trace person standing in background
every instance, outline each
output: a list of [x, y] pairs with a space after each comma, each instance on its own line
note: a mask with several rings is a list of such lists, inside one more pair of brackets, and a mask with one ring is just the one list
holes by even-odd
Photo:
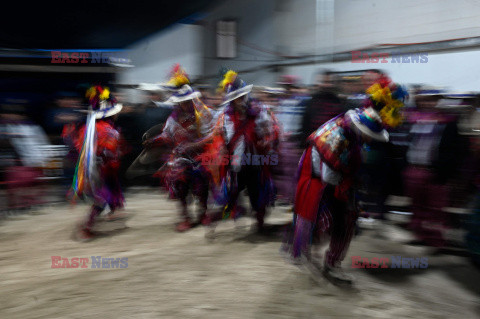
[[411, 125], [409, 133], [409, 145], [407, 153], [408, 166], [404, 173], [404, 177], [407, 195], [412, 198], [413, 217], [410, 223], [410, 227], [416, 236], [419, 243], [437, 247], [445, 246], [445, 232], [448, 228], [447, 214], [441, 209], [449, 205], [450, 190], [447, 183], [454, 177], [465, 153], [464, 144], [457, 127], [457, 119], [454, 115], [442, 112], [436, 107], [443, 96], [438, 90], [424, 90], [418, 92], [415, 98], [417, 109], [409, 113], [408, 121]]
[[298, 146], [298, 142], [301, 132], [301, 124], [305, 106], [304, 104], [308, 97], [299, 94], [298, 85], [298, 78], [286, 75], [282, 76], [278, 84], [283, 85], [284, 93], [280, 98], [275, 113], [282, 131], [281, 137], [281, 142], [279, 145], [279, 164], [274, 170], [275, 174], [274, 178], [277, 192], [276, 203], [288, 205], [293, 203], [294, 193], [292, 186], [295, 182], [295, 178], [297, 167], [301, 154], [301, 150]]
[[344, 112], [344, 109], [341, 101], [337, 95], [335, 90], [334, 75], [332, 71], [324, 71], [318, 74], [317, 92], [313, 94], [311, 99], [305, 102], [305, 107], [301, 123], [300, 138], [301, 148], [305, 147], [308, 136], [330, 119]]

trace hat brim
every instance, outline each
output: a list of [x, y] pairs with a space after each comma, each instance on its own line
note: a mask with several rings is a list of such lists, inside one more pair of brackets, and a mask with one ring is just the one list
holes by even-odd
[[253, 85], [248, 85], [246, 86], [241, 88], [237, 90], [231, 92], [226, 95], [224, 101], [226, 103], [234, 100], [245, 95], [250, 93], [253, 87]]
[[359, 131], [377, 141], [384, 142], [388, 142], [389, 140], [389, 136], [388, 132], [384, 129], [383, 128], [381, 132], [375, 132], [371, 130], [366, 126], [360, 122], [358, 117], [358, 113], [353, 110], [351, 110], [347, 112], [347, 114], [350, 118], [355, 126]]
[[201, 93], [197, 91], [195, 91], [187, 95], [179, 97], [177, 96], [172, 96], [167, 100], [164, 102], [169, 103], [180, 103], [186, 101], [192, 100], [201, 97]]
[[116, 103], [111, 107], [107, 109], [103, 110], [96, 111], [95, 113], [96, 115], [96, 119], [101, 119], [105, 118], [110, 117], [117, 114], [122, 111], [123, 106], [122, 104]]

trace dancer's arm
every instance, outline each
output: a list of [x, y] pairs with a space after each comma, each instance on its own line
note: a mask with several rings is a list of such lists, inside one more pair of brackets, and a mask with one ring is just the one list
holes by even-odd
[[183, 144], [178, 146], [175, 151], [178, 153], [189, 153], [198, 152], [202, 151], [205, 146], [209, 143], [213, 142], [214, 138], [220, 134], [222, 134], [223, 124], [223, 116], [220, 116], [216, 124], [210, 133], [204, 137], [197, 140], [198, 141]]
[[142, 143], [144, 147], [148, 148], [156, 146], [160, 146], [168, 143], [172, 141], [173, 129], [173, 124], [171, 118], [169, 118], [166, 122], [162, 131], [160, 134], [152, 138], [146, 139]]

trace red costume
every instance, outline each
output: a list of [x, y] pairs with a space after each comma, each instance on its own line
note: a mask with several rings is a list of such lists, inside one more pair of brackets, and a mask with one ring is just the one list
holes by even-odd
[[[78, 135], [67, 138], [78, 152], [79, 156], [72, 187], [75, 196], [87, 196], [93, 198], [93, 204], [86, 222], [80, 227], [78, 235], [79, 239], [90, 239], [95, 235], [92, 231], [95, 221], [108, 204], [111, 210], [109, 218], [118, 218], [122, 215], [112, 215], [115, 210], [123, 207], [124, 199], [118, 176], [121, 152], [121, 142], [120, 133], [114, 128], [112, 116], [119, 113], [122, 109], [122, 105], [117, 103], [111, 95], [109, 90], [100, 86], [93, 86], [87, 92], [86, 97], [90, 105], [87, 118], [87, 123], [78, 129]], [[64, 132], [74, 134], [72, 130]]]

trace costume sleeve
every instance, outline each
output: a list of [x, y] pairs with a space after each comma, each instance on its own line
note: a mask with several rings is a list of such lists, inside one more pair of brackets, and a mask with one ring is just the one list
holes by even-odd
[[175, 120], [171, 117], [169, 117], [166, 122], [162, 131], [162, 133], [153, 138], [153, 143], [156, 144], [171, 143], [173, 142], [173, 138], [175, 134]]
[[234, 123], [228, 115], [224, 114], [219, 120], [219, 130], [221, 134], [225, 141], [225, 144], [229, 144], [233, 137], [235, 133]]
[[113, 128], [105, 128], [107, 129], [100, 130], [98, 131], [97, 138], [98, 139], [97, 144], [100, 151], [106, 150], [107, 151], [112, 153], [116, 153], [119, 148], [120, 139], [120, 135], [118, 131]]
[[[223, 130], [224, 130], [224, 120], [225, 114], [219, 114], [215, 124], [209, 134], [196, 143], [204, 149], [198, 157], [203, 166], [209, 174], [215, 187], [219, 187], [226, 174], [226, 165], [218, 160], [227, 155], [225, 138]], [[219, 196], [217, 192], [213, 191], [215, 197]]]
[[202, 107], [200, 114], [200, 120], [199, 137], [202, 138], [209, 135], [211, 133], [215, 126], [217, 118], [213, 112], [213, 110], [209, 107], [205, 105], [200, 106]]
[[278, 145], [280, 136], [280, 127], [277, 119], [273, 113], [269, 109], [263, 108], [255, 121], [255, 130], [256, 134], [262, 142], [263, 148], [267, 151], [272, 149], [276, 149]]

